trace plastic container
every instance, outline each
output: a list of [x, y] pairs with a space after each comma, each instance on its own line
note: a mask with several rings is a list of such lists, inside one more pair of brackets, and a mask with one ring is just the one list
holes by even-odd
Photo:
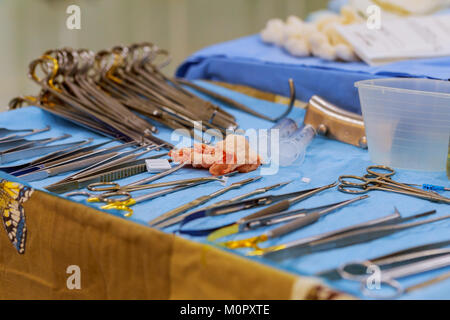
[[280, 143], [279, 147], [280, 151], [279, 161], [281, 166], [289, 166], [295, 163], [297, 165], [301, 165], [305, 158], [307, 148], [316, 134], [316, 133], [313, 127], [309, 125], [307, 125], [298, 129], [291, 135], [287, 138], [283, 139], [280, 139]]
[[356, 82], [355, 85], [358, 89], [368, 142], [369, 153], [372, 161], [377, 164], [387, 165], [397, 168], [430, 171], [445, 171], [450, 131], [450, 82], [437, 80], [406, 78], [390, 78], [386, 79], [367, 80]]

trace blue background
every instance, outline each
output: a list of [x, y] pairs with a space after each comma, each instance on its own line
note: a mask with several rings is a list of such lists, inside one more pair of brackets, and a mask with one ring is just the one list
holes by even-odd
[[416, 77], [446, 80], [450, 80], [450, 57], [404, 61], [372, 67], [362, 62], [343, 62], [327, 61], [314, 57], [308, 57], [300, 58], [289, 55], [281, 48], [263, 42], [257, 34], [246, 37], [214, 45], [201, 50], [186, 59], [177, 70], [177, 76], [192, 79], [208, 79], [250, 86], [265, 91], [289, 96], [288, 78], [294, 79], [298, 99], [307, 102], [312, 95], [316, 94], [341, 107], [354, 112], [360, 113], [360, 105], [357, 90], [354, 86], [355, 81], [379, 78], [394, 77]]

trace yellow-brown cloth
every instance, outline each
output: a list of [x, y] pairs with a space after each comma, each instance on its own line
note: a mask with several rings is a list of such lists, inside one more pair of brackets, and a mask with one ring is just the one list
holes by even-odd
[[[153, 229], [38, 190], [34, 190], [29, 199], [22, 204], [26, 218], [27, 231], [26, 250], [20, 255], [4, 230], [0, 230], [0, 299], [292, 299], [347, 299], [351, 297], [327, 288], [315, 279], [297, 276], [244, 258], [211, 246], [204, 245]], [[70, 285], [76, 268], [79, 268], [78, 288]]]

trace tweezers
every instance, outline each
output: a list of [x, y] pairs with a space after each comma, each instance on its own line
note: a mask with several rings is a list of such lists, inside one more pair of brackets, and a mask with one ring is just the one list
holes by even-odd
[[[422, 225], [439, 221], [450, 218], [450, 215], [443, 216], [415, 222], [403, 223], [407, 221], [432, 214], [437, 210], [432, 210], [420, 214], [405, 218], [397, 218], [394, 224], [390, 223], [388, 225], [368, 227], [367, 226], [351, 227], [350, 231], [346, 231], [340, 230], [326, 234], [293, 241], [288, 243], [262, 249], [260, 251], [256, 250], [250, 255], [262, 255], [265, 257], [276, 260], [280, 260], [333, 249], [345, 247], [374, 240], [411, 228]], [[396, 214], [400, 215], [396, 209]]]
[[125, 148], [131, 144], [135, 144], [133, 142], [98, 150], [81, 152], [67, 158], [61, 159], [47, 163], [40, 168], [36, 168], [27, 173], [16, 175], [26, 181], [31, 181], [40, 180], [63, 173], [70, 171], [79, 170], [95, 164], [100, 163], [110, 158], [119, 154], [118, 150]]
[[58, 158], [63, 157], [68, 153], [75, 151], [73, 150], [78, 150], [78, 148], [84, 145], [90, 144], [94, 139], [89, 139], [79, 143], [78, 145], [73, 145], [66, 148], [62, 150], [55, 151], [44, 156], [40, 157], [36, 159], [23, 164], [19, 165], [0, 167], [0, 171], [1, 170], [8, 173], [12, 175], [16, 175], [18, 173], [25, 174], [28, 168], [32, 168], [39, 165], [44, 164], [55, 159], [60, 159]]
[[64, 135], [52, 138], [39, 139], [35, 140], [27, 140], [23, 139], [26, 141], [25, 143], [10, 147], [9, 149], [5, 149], [0, 151], [1, 155], [13, 152], [18, 151], [24, 150], [40, 146], [43, 146], [59, 140], [63, 140], [72, 136], [68, 134], [64, 134]]
[[5, 154], [0, 155], [0, 163], [2, 164], [7, 162], [11, 162], [23, 159], [36, 157], [48, 153], [58, 151], [76, 145], [77, 145], [81, 142], [79, 141], [75, 142], [57, 145], [43, 146], [31, 148], [25, 150], [21, 150]]
[[[0, 141], [2, 141], [20, 137], [21, 138], [26, 137], [32, 135], [50, 130], [50, 125], [46, 127], [41, 129], [12, 129], [0, 128]], [[1, 135], [9, 133], [13, 133], [16, 132], [28, 132], [22, 135], [18, 134], [12, 134], [7, 136], [3, 136]]]

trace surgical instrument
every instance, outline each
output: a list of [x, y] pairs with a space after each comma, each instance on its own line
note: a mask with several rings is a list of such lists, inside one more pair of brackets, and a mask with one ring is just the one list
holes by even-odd
[[[45, 132], [49, 130], [50, 130], [50, 126], [46, 126], [45, 128], [39, 129], [14, 129], [0, 128], [0, 141], [9, 140], [15, 138], [21, 138], [25, 137], [39, 133]], [[26, 132], [28, 133], [20, 134], [15, 134], [21, 132]], [[12, 133], [9, 135], [5, 135], [9, 133]]]
[[295, 101], [296, 96], [294, 83], [293, 79], [289, 79], [290, 95], [290, 99], [288, 109], [284, 111], [281, 115], [275, 118], [270, 117], [260, 113], [248, 107], [229, 98], [207, 89], [185, 79], [177, 78], [173, 81], [179, 84], [185, 85], [205, 94], [215, 99], [220, 100], [225, 103], [232, 107], [252, 115], [259, 118], [270, 121], [275, 122], [284, 118], [292, 111]]
[[154, 175], [150, 177], [139, 180], [129, 184], [126, 186], [133, 186], [145, 184], [149, 183], [164, 177], [177, 171], [183, 168], [186, 164], [187, 163], [181, 163], [179, 165], [167, 170]]
[[75, 142], [57, 145], [41, 146], [17, 151], [5, 154], [0, 155], [0, 163], [11, 162], [23, 159], [36, 157], [44, 154], [64, 149], [71, 146], [77, 145], [81, 142], [79, 141]]
[[151, 226], [155, 226], [164, 221], [170, 218], [174, 217], [200, 205], [231, 190], [241, 187], [249, 183], [259, 180], [262, 176], [257, 176], [257, 177], [245, 179], [218, 190], [208, 195], [205, 195], [167, 212], [148, 222]]
[[72, 161], [68, 163], [37, 170], [33, 172], [19, 176], [18, 177], [25, 181], [31, 182], [32, 181], [41, 180], [61, 174], [67, 172], [82, 169], [86, 167], [97, 163], [106, 159], [108, 159], [112, 156], [109, 154], [102, 154], [104, 155], [99, 155], [82, 159], [76, 161]]
[[[200, 181], [183, 185], [177, 185], [173, 187], [157, 191], [134, 198], [130, 198], [125, 200], [119, 200], [109, 197], [105, 194], [99, 196], [107, 196], [103, 199], [107, 204], [100, 207], [103, 209], [108, 210], [112, 209], [126, 211], [124, 215], [125, 217], [129, 217], [133, 214], [133, 210], [129, 207], [135, 204], [162, 196], [179, 191], [199, 185], [212, 181], [210, 180], [206, 181]], [[75, 192], [71, 194], [66, 194], [69, 196], [84, 195], [84, 192]]]
[[329, 280], [338, 280], [344, 278], [340, 275], [344, 272], [355, 276], [366, 274], [368, 264], [385, 265], [396, 265], [406, 260], [419, 259], [423, 257], [438, 255], [445, 253], [450, 253], [450, 247], [443, 250], [441, 248], [450, 246], [450, 240], [447, 240], [438, 242], [426, 244], [404, 249], [380, 256], [372, 258], [359, 262], [346, 263], [336, 268], [319, 272], [314, 275], [325, 278]]
[[450, 187], [439, 186], [430, 184], [423, 184], [422, 187], [422, 189], [426, 190], [441, 191], [450, 191]]
[[[312, 224], [318, 221], [322, 217], [332, 212], [357, 201], [365, 199], [369, 196], [361, 196], [358, 197], [332, 204], [316, 208], [295, 210], [287, 212], [283, 212], [279, 214], [261, 218], [248, 219], [245, 223], [240, 225], [242, 231], [253, 229], [257, 227], [266, 226], [291, 220], [294, 220], [276, 228], [268, 231], [258, 236], [245, 239], [227, 241], [221, 244], [229, 249], [246, 248], [252, 248], [259, 249], [259, 244], [268, 240], [282, 236], [298, 230], [304, 227]], [[216, 240], [218, 236], [211, 234], [208, 239]], [[216, 232], [219, 233], [220, 229]]]
[[10, 140], [0, 141], [0, 153], [4, 153], [13, 151], [18, 149], [22, 149], [28, 147], [40, 145], [45, 144], [50, 142], [52, 141], [48, 138], [42, 139], [30, 140], [23, 138], [17, 138], [19, 139], [14, 139]]
[[[73, 161], [94, 155], [102, 154], [111, 151], [129, 146], [127, 143], [118, 146], [96, 150], [94, 150], [106, 144], [113, 142], [115, 140], [111, 140], [99, 144], [86, 146], [82, 147], [82, 145], [77, 148], [70, 149], [62, 151], [58, 153], [41, 158], [34, 161], [27, 166], [12, 172], [11, 174], [16, 176], [20, 176], [39, 170], [43, 169], [47, 169], [51, 167], [64, 164]], [[94, 139], [89, 139], [89, 144]]]
[[0, 151], [0, 154], [5, 154], [17, 151], [24, 150], [35, 147], [42, 146], [52, 143], [59, 140], [63, 140], [72, 136], [68, 134], [64, 134], [64, 135], [52, 138], [39, 139], [33, 140], [28, 140], [23, 144], [17, 145]]
[[317, 188], [313, 189], [309, 192], [304, 192], [298, 195], [280, 201], [252, 214], [251, 216], [247, 217], [251, 219], [264, 216], [271, 214], [277, 213], [286, 210], [295, 204], [319, 192], [335, 187], [337, 184], [335, 181], [334, 183]]
[[[330, 185], [309, 189], [278, 195], [270, 195], [232, 203], [219, 206], [215, 208], [205, 210], [207, 211], [195, 213], [191, 216], [186, 217], [186, 220], [182, 222], [179, 231], [181, 233], [196, 235], [207, 235], [219, 229], [223, 229], [224, 234], [231, 231], [230, 235], [237, 232], [239, 223], [245, 220], [246, 217], [239, 220], [235, 223], [228, 224], [212, 228], [195, 230], [189, 229], [182, 229], [182, 226], [192, 220], [200, 218], [204, 216], [210, 216], [221, 215], [254, 208], [267, 205], [276, 204], [280, 201], [282, 202], [287, 199], [297, 199], [296, 202], [303, 200], [321, 191], [337, 185], [335, 183]], [[255, 218], [260, 216], [264, 216], [271, 213], [273, 208], [268, 212], [261, 210], [247, 217], [250, 219]]]
[[63, 157], [68, 153], [75, 150], [83, 146], [91, 143], [93, 139], [89, 139], [82, 141], [78, 144], [72, 145], [66, 148], [52, 152], [46, 155], [30, 161], [19, 165], [5, 166], [0, 166], [0, 170], [4, 171], [10, 174], [15, 175], [22, 172], [26, 172], [27, 168], [31, 168], [34, 166], [40, 165], [58, 158]]
[[341, 230], [337, 230], [335, 234], [318, 236], [317, 240], [313, 238], [301, 239], [286, 243], [253, 251], [250, 255], [263, 255], [268, 258], [273, 259], [283, 259], [287, 257], [298, 256], [338, 248], [349, 246], [356, 244], [369, 242], [373, 240], [388, 236], [395, 233], [411, 228], [443, 220], [450, 218], [450, 215], [443, 216], [415, 222], [405, 223], [402, 222], [434, 213], [437, 211], [432, 210], [410, 217], [399, 219], [399, 223], [383, 226], [378, 226], [367, 228], [357, 229], [353, 231], [345, 232]]
[[117, 150], [127, 147], [127, 143], [122, 145], [116, 146], [108, 148], [85, 152], [66, 158], [47, 163], [39, 169], [17, 176], [26, 181], [31, 181], [40, 180], [70, 171], [82, 169], [102, 162], [120, 154]]
[[[365, 193], [372, 190], [379, 190], [393, 192], [417, 197], [437, 202], [450, 203], [450, 199], [442, 196], [434, 192], [426, 191], [401, 183], [394, 181], [390, 177], [395, 174], [395, 170], [387, 166], [375, 165], [367, 167], [368, 174], [363, 176], [347, 175], [343, 175], [339, 177], [340, 184], [338, 188], [341, 192], [356, 194]], [[387, 173], [378, 172], [377, 170], [387, 171]], [[361, 181], [359, 182], [353, 182], [355, 181]]]
[[[122, 179], [148, 171], [147, 170], [144, 158], [139, 160], [133, 160], [129, 161], [113, 166], [108, 169], [104, 169], [96, 174], [83, 178], [65, 181], [50, 185], [45, 187], [48, 191], [60, 194], [78, 189], [86, 188], [89, 184], [97, 182], [107, 182], [114, 181]], [[166, 153], [162, 154], [158, 154], [149, 158], [154, 158], [161, 157], [166, 155]]]
[[219, 181], [225, 184], [226, 180], [222, 175], [222, 177], [208, 176], [209, 177], [191, 178], [185, 179], [165, 182], [154, 184], [143, 184], [135, 185], [137, 184], [120, 186], [117, 182], [104, 182], [94, 183], [88, 186], [89, 191], [104, 192], [108, 192], [111, 194], [115, 192], [129, 192], [145, 190], [154, 188], [158, 188], [161, 186], [169, 186], [176, 185], [193, 183], [201, 181]]
[[[121, 152], [121, 153], [111, 156], [111, 157], [99, 162], [80, 171], [56, 183], [62, 183], [66, 181], [83, 178], [98, 173], [103, 170], [110, 168], [121, 163], [136, 159], [145, 154], [149, 152], [160, 148], [160, 146], [155, 146], [151, 147], [147, 145], [144, 145], [134, 150]], [[137, 154], [135, 152], [141, 149], [145, 149]]]
[[[269, 191], [286, 185], [292, 181], [287, 182], [279, 183], [270, 186], [258, 188], [252, 191], [235, 197], [230, 199], [219, 201], [208, 206], [201, 208], [197, 210], [185, 213], [163, 222], [159, 226], [159, 228], [164, 228], [180, 222], [182, 223], [178, 231], [182, 233], [194, 235], [198, 235], [195, 229], [193, 233], [187, 232], [182, 232], [181, 227], [185, 224], [194, 220], [208, 216], [213, 216], [218, 215], [223, 213], [216, 214], [218, 208], [231, 204], [252, 196], [264, 193]], [[200, 230], [200, 231], [203, 236], [203, 230]]]
[[150, 184], [128, 186], [130, 185], [122, 186], [115, 182], [103, 182], [93, 183], [88, 186], [88, 190], [95, 192], [105, 192], [102, 194], [95, 194], [82, 191], [78, 191], [67, 194], [67, 196], [80, 195], [87, 196], [87, 202], [103, 202], [107, 203], [114, 202], [126, 202], [131, 199], [131, 192], [135, 191], [139, 191], [170, 186], [193, 184], [198, 182], [219, 181], [225, 184], [226, 180], [224, 177], [202, 177], [200, 178], [194, 178], [179, 180]]
[[[450, 254], [446, 254], [441, 256], [426, 259], [421, 261], [415, 262], [405, 265], [389, 268], [382, 271], [378, 280], [380, 281], [380, 286], [383, 284], [395, 290], [394, 294], [388, 295], [377, 295], [373, 289], [367, 289], [367, 279], [369, 275], [362, 277], [360, 276], [355, 278], [351, 277], [352, 280], [360, 281], [361, 285], [361, 290], [364, 295], [371, 298], [395, 298], [403, 294], [405, 290], [397, 280], [406, 277], [430, 271], [441, 269], [450, 266]], [[348, 277], [345, 272], [342, 276]]]
[[444, 281], [450, 278], [450, 272], [448, 272], [441, 275], [437, 276], [433, 278], [419, 283], [408, 287], [404, 288], [403, 292], [405, 293], [409, 293], [419, 289], [421, 289], [434, 284]]

